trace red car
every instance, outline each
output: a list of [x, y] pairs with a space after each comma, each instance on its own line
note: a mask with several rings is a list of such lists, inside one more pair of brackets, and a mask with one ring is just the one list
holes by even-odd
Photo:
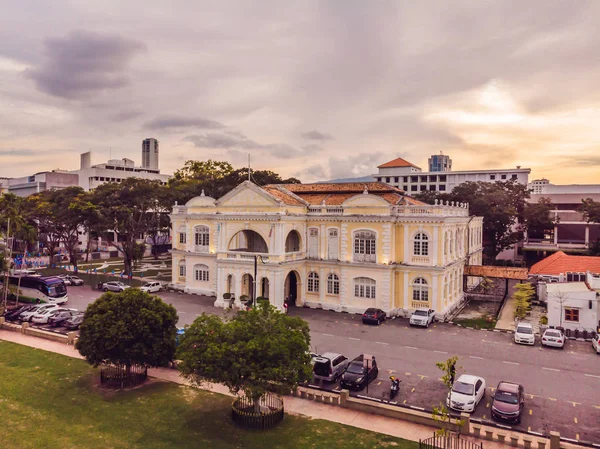
[[501, 381], [496, 389], [491, 407], [491, 414], [494, 419], [500, 421], [507, 421], [519, 424], [521, 420], [521, 415], [524, 405], [524, 389], [522, 385], [504, 381]]

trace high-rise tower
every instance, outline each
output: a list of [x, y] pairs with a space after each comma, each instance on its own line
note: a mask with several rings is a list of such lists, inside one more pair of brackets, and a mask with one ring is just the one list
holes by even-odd
[[159, 170], [159, 144], [157, 139], [153, 138], [148, 138], [143, 140], [142, 145], [142, 168], [146, 168], [152, 170]]

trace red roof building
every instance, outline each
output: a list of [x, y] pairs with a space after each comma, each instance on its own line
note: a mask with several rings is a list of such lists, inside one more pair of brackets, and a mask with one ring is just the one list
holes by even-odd
[[562, 251], [558, 251], [533, 265], [530, 270], [530, 275], [546, 275], [557, 276], [568, 273], [585, 273], [589, 272], [595, 274], [600, 274], [600, 257], [590, 256], [584, 256], [568, 255]]

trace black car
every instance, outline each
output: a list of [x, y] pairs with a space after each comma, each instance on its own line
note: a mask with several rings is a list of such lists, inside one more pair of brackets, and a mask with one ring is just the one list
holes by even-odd
[[72, 310], [64, 310], [56, 313], [48, 319], [48, 324], [52, 327], [57, 327], [62, 326], [64, 322], [76, 315], [80, 314], [80, 312]]
[[79, 329], [80, 326], [83, 321], [84, 315], [80, 313], [80, 314], [75, 315], [70, 318], [66, 320], [62, 323], [62, 326], [70, 330], [75, 330]]
[[362, 390], [373, 380], [377, 378], [378, 372], [377, 363], [374, 356], [366, 356], [363, 354], [351, 361], [341, 378], [340, 385], [343, 388], [347, 388], [351, 390]]
[[4, 317], [7, 321], [18, 321], [20, 318], [20, 314], [29, 310], [33, 308], [35, 306], [31, 305], [25, 305], [17, 308], [16, 309], [8, 310], [5, 312]]
[[374, 323], [378, 325], [386, 319], [386, 314], [383, 310], [375, 308], [369, 308], [362, 314], [362, 320], [363, 324]]

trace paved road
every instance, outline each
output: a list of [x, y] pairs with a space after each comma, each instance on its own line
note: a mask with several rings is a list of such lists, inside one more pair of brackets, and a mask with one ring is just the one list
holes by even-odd
[[[545, 433], [556, 429], [565, 437], [600, 443], [600, 356], [594, 353], [589, 342], [568, 341], [564, 350], [543, 348], [538, 343], [533, 347], [513, 344], [511, 334], [467, 329], [440, 322], [427, 329], [409, 327], [406, 319], [389, 320], [380, 326], [364, 326], [358, 315], [292, 307], [290, 314], [304, 318], [311, 325], [312, 351], [320, 353], [328, 351], [339, 352], [351, 358], [362, 353], [369, 353], [376, 356], [380, 370], [379, 378], [369, 386], [368, 396], [387, 399], [389, 391], [389, 375], [394, 374], [402, 379], [400, 394], [395, 398], [397, 402], [429, 409], [445, 400], [445, 388], [440, 379], [441, 373], [434, 364], [454, 355], [459, 357], [457, 376], [463, 373], [475, 374], [486, 379], [488, 390], [485, 400], [478, 407], [473, 416], [489, 419], [491, 397], [494, 388], [502, 379], [523, 384], [527, 395], [521, 429]], [[201, 313], [223, 314], [223, 310], [212, 306], [213, 298], [161, 291], [160, 296], [178, 310], [180, 318], [179, 325], [189, 324]], [[101, 293], [86, 286], [69, 288], [69, 306], [82, 310]], [[338, 386], [328, 385], [332, 390]]]

